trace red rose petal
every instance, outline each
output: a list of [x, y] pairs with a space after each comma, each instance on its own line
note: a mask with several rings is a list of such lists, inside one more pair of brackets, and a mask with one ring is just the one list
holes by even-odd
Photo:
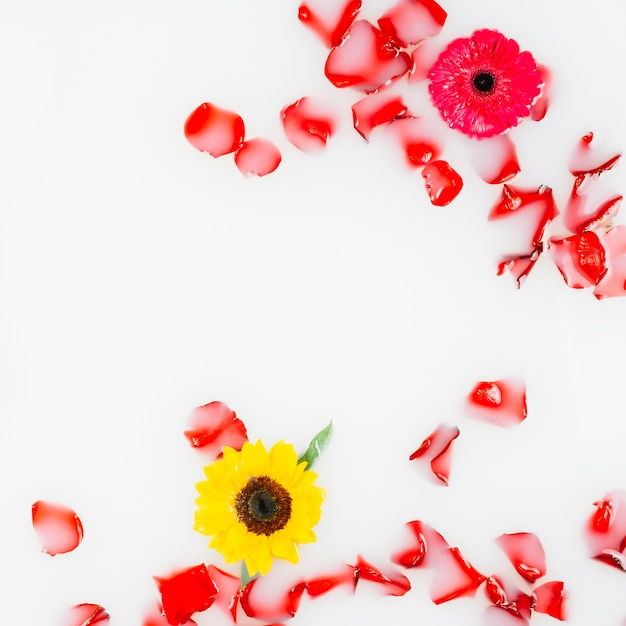
[[110, 620], [110, 616], [102, 606], [96, 604], [82, 603], [73, 607], [72, 606], [71, 614], [68, 618], [67, 626], [93, 626], [97, 624], [108, 624]]
[[430, 463], [431, 469], [436, 478], [447, 487], [449, 479], [451, 456], [450, 457], [452, 441], [459, 436], [460, 432], [457, 427], [451, 427], [445, 424], [440, 424], [421, 444], [419, 448], [412, 454], [410, 455], [409, 460], [413, 460], [419, 458], [423, 458]]
[[541, 93], [531, 108], [530, 116], [533, 121], [541, 121], [545, 116], [549, 108], [550, 102], [551, 75], [549, 69], [545, 66], [538, 63], [537, 68], [543, 81]]
[[[587, 520], [584, 531], [584, 537], [590, 553], [592, 557], [611, 557], [606, 551], [611, 550], [619, 553], [623, 552], [626, 546], [626, 491], [614, 491], [609, 493], [601, 500], [594, 503], [595, 509]], [[619, 563], [610, 563], [617, 566]]]
[[530, 623], [525, 617], [519, 616], [507, 611], [500, 607], [490, 606], [485, 609], [481, 626], [526, 626]]
[[543, 251], [542, 245], [534, 249], [530, 254], [513, 256], [505, 259], [498, 265], [497, 274], [499, 276], [506, 272], [511, 273], [516, 281], [518, 289], [522, 284], [533, 268]]
[[426, 190], [429, 196], [431, 203], [436, 206], [446, 206], [456, 198], [460, 192], [463, 186], [463, 181], [461, 177], [446, 161], [440, 160], [435, 160], [428, 163], [422, 171], [422, 176], [424, 180]]
[[[618, 194], [599, 202], [591, 196], [592, 185], [598, 180], [594, 176], [580, 175], [575, 180], [563, 216], [564, 225], [571, 231], [577, 233], [600, 226], [618, 213], [624, 196]], [[596, 207], [590, 209], [590, 205]]]
[[406, 114], [407, 108], [403, 101], [402, 96], [396, 95], [386, 92], [375, 94], [370, 94], [352, 105], [353, 123], [355, 130], [365, 139], [369, 141], [370, 136], [374, 128], [381, 125], [386, 124], [399, 117]]
[[501, 184], [514, 178], [521, 170], [517, 156], [516, 149], [509, 135], [502, 135], [487, 139], [472, 142], [472, 160], [477, 173], [487, 184]]
[[189, 620], [192, 614], [206, 610], [214, 603], [217, 589], [205, 565], [201, 564], [178, 572], [167, 578], [154, 577], [159, 590], [164, 613], [170, 626], [178, 626], [184, 624]]
[[554, 261], [568, 286], [575, 289], [591, 287], [598, 283], [607, 270], [605, 252], [596, 233], [589, 231], [560, 240], [550, 239], [549, 244], [549, 250]]
[[[144, 616], [142, 622], [142, 626], [169, 626], [169, 622], [168, 622], [166, 617], [163, 615], [161, 606], [159, 604], [158, 607], [147, 612]], [[193, 620], [189, 620], [182, 626], [197, 626], [196, 622]]]
[[361, 0], [318, 0], [309, 0], [299, 6], [298, 19], [318, 36], [328, 48], [334, 47], [340, 44], [343, 37], [360, 11], [362, 4]]
[[546, 559], [543, 547], [539, 539], [535, 534], [527, 532], [518, 532], [520, 533], [504, 534], [496, 538], [496, 543], [501, 547], [519, 574], [529, 582], [534, 583], [539, 578], [545, 575], [546, 571]]
[[525, 386], [521, 384], [508, 379], [501, 379], [494, 381], [482, 381], [477, 384], [469, 395], [468, 400], [474, 417], [504, 427], [510, 427], [519, 424], [527, 417], [526, 394]]
[[435, 604], [440, 604], [462, 596], [473, 595], [486, 577], [476, 570], [463, 556], [457, 547], [452, 547], [439, 553], [434, 564], [435, 571], [430, 590], [430, 596]]
[[354, 568], [355, 581], [368, 581], [373, 582], [381, 586], [387, 595], [398, 596], [404, 596], [411, 588], [410, 582], [404, 575], [396, 573], [390, 574], [384, 574], [377, 568], [366, 561], [359, 555]]
[[216, 459], [221, 455], [224, 445], [239, 451], [248, 438], [245, 425], [227, 405], [221, 402], [215, 401], [195, 409], [191, 417], [191, 429], [183, 432], [193, 447], [200, 449], [212, 459]]
[[220, 108], [207, 102], [196, 108], [187, 119], [184, 126], [185, 136], [192, 146], [201, 151], [205, 151], [215, 158], [235, 151], [243, 142], [245, 134], [245, 128], [243, 120], [239, 115], [231, 111]]
[[626, 296], [626, 255], [620, 258], [612, 260], [609, 265], [607, 271], [594, 289], [594, 296], [598, 299], [602, 299], [612, 297]]
[[281, 112], [281, 118], [286, 138], [297, 148], [305, 152], [312, 153], [317, 152], [325, 148], [328, 140], [335, 132], [336, 124], [335, 118], [326, 105], [308, 97], [304, 97], [285, 107]]
[[429, 567], [436, 562], [437, 556], [443, 551], [449, 548], [448, 544], [441, 534], [436, 531], [430, 526], [419, 520], [415, 520], [407, 523], [406, 525], [411, 537], [410, 545], [392, 555], [392, 562], [407, 568], [422, 567]]
[[438, 58], [445, 45], [437, 40], [427, 40], [416, 47], [411, 53], [411, 66], [407, 80], [410, 84], [419, 82], [426, 79], [431, 68]]
[[612, 169], [620, 160], [621, 154], [613, 154], [609, 156], [597, 156], [591, 146], [594, 136], [592, 132], [585, 135], [581, 138], [568, 166], [569, 171], [576, 177], [584, 175], [597, 175], [605, 171]]
[[350, 585], [354, 588], [357, 582], [355, 578], [354, 566], [346, 564], [341, 571], [333, 574], [321, 576], [311, 579], [306, 582], [306, 589], [309, 596], [313, 597], [317, 597], [326, 593], [337, 587], [344, 585]]
[[536, 612], [546, 614], [562, 621], [566, 620], [564, 602], [565, 604], [566, 595], [564, 589], [564, 583], [560, 581], [549, 581], [537, 587], [533, 590], [534, 604], [533, 608]]
[[341, 44], [331, 50], [325, 65], [325, 75], [333, 85], [339, 88], [352, 87], [368, 93], [375, 92], [381, 87], [407, 73], [411, 65], [410, 59], [407, 53], [400, 50], [389, 35], [378, 29], [370, 23], [364, 20], [360, 20], [353, 23]]
[[63, 505], [48, 502], [39, 500], [32, 505], [32, 523], [42, 546], [42, 551], [52, 556], [74, 550], [81, 542], [83, 538], [83, 527], [80, 519], [72, 509]]
[[494, 606], [500, 607], [512, 615], [519, 616], [529, 619], [531, 615], [531, 611], [534, 600], [533, 597], [523, 592], [518, 588], [510, 584], [504, 584], [497, 576], [491, 576], [486, 579], [485, 592], [488, 598]]
[[279, 149], [271, 141], [261, 138], [253, 138], [242, 143], [236, 151], [234, 155], [235, 164], [242, 173], [247, 176], [255, 175], [261, 177], [266, 175], [276, 170], [281, 161], [281, 155]]
[[243, 588], [240, 599], [241, 606], [247, 616], [253, 618], [266, 621], [272, 621], [281, 620], [295, 616], [300, 604], [302, 596], [306, 589], [307, 585], [305, 581], [298, 582], [294, 585], [285, 593], [281, 594], [278, 599], [272, 598], [266, 593], [261, 590], [254, 591], [261, 578], [256, 578], [251, 581]]
[[217, 593], [215, 597], [215, 604], [221, 608], [230, 615], [235, 622], [237, 615], [237, 608], [240, 596], [241, 586], [241, 579], [210, 564], [206, 567], [210, 577], [217, 589]]
[[385, 128], [387, 133], [392, 139], [404, 152], [407, 164], [412, 168], [421, 167], [438, 158], [442, 151], [442, 141], [437, 132], [428, 121], [422, 118], [407, 116], [395, 120]]
[[438, 35], [441, 31], [447, 18], [447, 12], [433, 0], [398, 0], [394, 6], [384, 13], [378, 21], [379, 27], [396, 41], [401, 48], [416, 44], [425, 39]]

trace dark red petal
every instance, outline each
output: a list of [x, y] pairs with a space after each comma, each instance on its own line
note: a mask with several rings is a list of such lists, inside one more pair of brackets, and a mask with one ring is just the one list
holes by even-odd
[[538, 64], [537, 68], [543, 82], [541, 93], [531, 108], [530, 116], [533, 121], [541, 121], [545, 116], [549, 108], [550, 102], [551, 75], [549, 70], [545, 65]]
[[433, 0], [398, 0], [394, 6], [384, 13], [378, 21], [380, 28], [387, 33], [402, 47], [416, 44], [425, 39], [438, 35], [441, 31], [447, 18], [447, 12]]
[[448, 485], [451, 457], [451, 445], [454, 439], [458, 437], [460, 432], [457, 427], [451, 427], [445, 424], [440, 424], [421, 444], [419, 448], [409, 456], [409, 460], [413, 460], [419, 458], [423, 458], [430, 463], [431, 469], [436, 478], [445, 485]]
[[276, 170], [281, 161], [281, 155], [279, 150], [273, 142], [262, 138], [253, 138], [242, 143], [236, 151], [234, 155], [235, 164], [242, 173], [247, 176], [257, 176], [262, 177]]
[[396, 95], [386, 92], [382, 92], [377, 94], [369, 94], [357, 102], [352, 106], [353, 122], [354, 127], [364, 139], [369, 140], [372, 130], [376, 127], [390, 122], [396, 118], [407, 113], [407, 108], [403, 101], [402, 96]]
[[191, 428], [183, 433], [193, 447], [200, 449], [212, 459], [219, 458], [225, 445], [239, 451], [248, 438], [245, 425], [227, 405], [217, 400], [195, 409], [191, 417]]
[[324, 594], [341, 585], [350, 585], [354, 587], [356, 582], [354, 572], [354, 567], [350, 565], [345, 565], [342, 570], [336, 573], [322, 576], [311, 579], [306, 582], [306, 589], [309, 596], [313, 597], [317, 597]]
[[472, 142], [472, 160], [477, 173], [487, 184], [501, 184], [514, 178], [521, 171], [515, 147], [509, 135], [503, 135]]
[[435, 570], [430, 592], [431, 598], [435, 604], [440, 604], [462, 596], [473, 595], [486, 577], [476, 570], [463, 556], [457, 547], [452, 547], [439, 553], [434, 564]]
[[41, 544], [43, 552], [51, 556], [72, 551], [82, 542], [84, 532], [81, 521], [73, 509], [62, 505], [39, 500], [32, 505], [32, 523]]
[[460, 192], [463, 186], [463, 181], [461, 177], [446, 161], [440, 160], [435, 160], [428, 163], [422, 171], [422, 176], [424, 180], [426, 190], [429, 196], [431, 203], [436, 206], [446, 206], [456, 198]]
[[207, 152], [215, 158], [235, 151], [243, 142], [245, 134], [245, 128], [243, 120], [239, 115], [231, 111], [220, 108], [207, 102], [196, 108], [186, 120], [184, 130], [186, 138], [196, 149]]
[[428, 567], [434, 564], [439, 553], [449, 548], [448, 544], [441, 534], [436, 531], [430, 526], [419, 520], [407, 522], [406, 526], [410, 535], [410, 541], [408, 547], [402, 549], [392, 555], [391, 561], [406, 568], [422, 567], [420, 566]]
[[187, 622], [194, 613], [206, 610], [213, 604], [217, 593], [217, 589], [205, 565], [201, 564], [178, 572], [167, 578], [154, 577], [160, 593], [163, 610], [169, 624], [173, 626], [178, 626]]
[[540, 245], [527, 255], [518, 255], [509, 257], [502, 260], [498, 266], [496, 275], [501, 276], [505, 271], [511, 273], [516, 281], [518, 289], [522, 287], [521, 286], [533, 268], [543, 251], [543, 245]]
[[354, 568], [355, 581], [370, 581], [375, 583], [381, 585], [386, 595], [399, 596], [405, 595], [411, 588], [410, 582], [404, 575], [397, 573], [384, 574], [377, 568], [366, 561], [359, 555]]
[[426, 119], [410, 116], [396, 119], [386, 127], [386, 132], [400, 147], [404, 152], [407, 164], [413, 168], [421, 167], [438, 158], [442, 151], [442, 139]]
[[539, 613], [547, 614], [562, 621], [566, 620], [564, 602], [565, 604], [566, 594], [564, 590], [564, 583], [560, 581], [549, 581], [537, 587], [533, 590], [534, 604], [534, 610]]
[[96, 604], [82, 603], [71, 608], [71, 614], [68, 618], [67, 626], [94, 626], [97, 624], [109, 624], [110, 616], [102, 606]]
[[527, 417], [526, 394], [525, 386], [509, 379], [500, 379], [495, 381], [482, 381], [477, 384], [468, 396], [468, 400], [474, 417], [505, 427], [510, 427], [519, 424]]
[[303, 97], [292, 104], [284, 107], [280, 114], [282, 123], [287, 140], [300, 150], [310, 153], [317, 152], [325, 148], [328, 140], [334, 133], [336, 128], [336, 121], [333, 114], [325, 104], [308, 97]]
[[381, 87], [407, 73], [411, 64], [408, 54], [400, 50], [389, 35], [383, 32], [365, 20], [360, 20], [353, 23], [341, 44], [331, 50], [325, 65], [325, 75], [332, 84], [339, 88], [352, 87], [368, 93], [375, 92]]
[[231, 615], [233, 621], [236, 621], [238, 604], [240, 596], [241, 586], [241, 582], [240, 578], [222, 570], [211, 564], [207, 568], [209, 575], [217, 590], [215, 598], [215, 604]]
[[569, 171], [576, 177], [583, 175], [596, 175], [613, 168], [620, 160], [621, 154], [613, 154], [609, 156], [598, 157], [591, 147], [594, 135], [591, 131], [581, 138], [568, 166]]
[[546, 561], [544, 549], [539, 539], [535, 534], [527, 532], [518, 532], [520, 533], [504, 534], [496, 538], [496, 543], [501, 547], [519, 574], [531, 583], [546, 574]]
[[318, 35], [326, 47], [330, 48], [338, 45], [360, 11], [362, 4], [361, 0], [336, 0], [332, 2], [316, 0], [309, 0], [299, 6], [298, 17], [300, 21]]
[[568, 286], [574, 288], [586, 288], [596, 285], [607, 271], [605, 252], [598, 236], [594, 232], [590, 231], [559, 240], [550, 239], [548, 248], [554, 261]]
[[240, 599], [240, 603], [243, 610], [248, 617], [255, 618], [266, 621], [272, 621], [281, 620], [295, 616], [300, 604], [302, 596], [306, 589], [307, 585], [305, 581], [298, 582], [276, 600], [269, 598], [266, 594], [261, 591], [254, 592], [256, 586], [261, 579], [257, 577], [251, 581], [243, 588]]

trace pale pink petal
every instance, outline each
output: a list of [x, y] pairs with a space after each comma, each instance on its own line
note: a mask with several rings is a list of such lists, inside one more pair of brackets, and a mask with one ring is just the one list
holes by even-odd
[[478, 175], [489, 184], [500, 184], [509, 181], [519, 174], [520, 167], [515, 146], [508, 134], [478, 141], [471, 142], [472, 150], [472, 161]]
[[304, 97], [285, 107], [281, 112], [281, 120], [287, 140], [300, 150], [310, 153], [318, 152], [326, 147], [328, 139], [334, 134], [337, 123], [334, 114], [326, 104], [309, 97]]
[[375, 94], [369, 94], [357, 102], [352, 106], [353, 122], [354, 128], [364, 139], [369, 140], [372, 130], [376, 127], [388, 123], [397, 118], [406, 114], [407, 108], [403, 101], [402, 96], [392, 94], [388, 92], [382, 92]]
[[422, 172], [422, 176], [424, 180], [425, 188], [430, 200], [433, 205], [443, 207], [451, 203], [459, 194], [463, 186], [463, 181], [461, 177], [446, 161], [440, 160], [428, 161]]
[[447, 18], [447, 13], [435, 0], [397, 0], [395, 5], [385, 12], [378, 20], [379, 27], [394, 38], [402, 48], [416, 44], [425, 39], [438, 35], [441, 31]]
[[411, 63], [408, 54], [398, 48], [390, 36], [363, 19], [353, 23], [341, 44], [331, 50], [325, 65], [325, 75], [333, 85], [339, 88], [352, 87], [368, 93], [375, 92], [381, 87], [404, 75], [409, 71]]
[[518, 425], [527, 418], [526, 390], [524, 385], [511, 379], [501, 379], [494, 381], [480, 381], [468, 395], [468, 404], [471, 416], [504, 427], [510, 427]]
[[191, 113], [185, 122], [184, 130], [187, 140], [198, 150], [208, 152], [211, 156], [216, 157], [235, 152], [244, 140], [245, 130], [243, 119], [237, 114], [231, 111], [220, 108], [209, 102], [202, 104]]
[[66, 619], [65, 626], [94, 626], [98, 624], [104, 625], [110, 623], [110, 616], [102, 606], [95, 604], [83, 603], [73, 607]]
[[408, 84], [417, 83], [426, 79], [431, 68], [441, 53], [445, 46], [439, 39], [433, 40], [426, 40], [413, 49], [411, 53], [411, 66], [407, 80]]
[[525, 617], [515, 615], [499, 607], [494, 606], [490, 606], [485, 609], [480, 626], [528, 626], [529, 622]]
[[32, 504], [32, 523], [41, 544], [43, 552], [51, 556], [72, 551], [80, 544], [83, 538], [83, 527], [81, 521], [72, 508], [62, 505], [40, 500]]
[[594, 232], [590, 231], [562, 239], [550, 239], [548, 248], [553, 259], [568, 286], [577, 289], [591, 287], [597, 284], [607, 271], [605, 251], [598, 236]]
[[434, 563], [434, 574], [430, 589], [430, 596], [435, 604], [440, 604], [462, 596], [474, 595], [476, 591], [486, 578], [471, 565], [463, 556], [457, 547], [453, 547], [439, 552]]
[[207, 565], [207, 571], [217, 590], [215, 597], [215, 604], [231, 616], [234, 622], [237, 616], [237, 608], [240, 595], [241, 580], [240, 578], [222, 570], [211, 564]]
[[539, 539], [535, 534], [527, 532], [518, 532], [520, 533], [504, 534], [496, 538], [496, 543], [500, 546], [515, 568], [518, 573], [529, 582], [533, 583], [539, 578], [545, 575], [546, 571], [546, 559], [543, 547]]
[[543, 120], [547, 113], [550, 105], [551, 77], [551, 74], [548, 68], [544, 65], [538, 63], [537, 68], [543, 83], [541, 90], [541, 93], [535, 101], [531, 108], [530, 116], [533, 121], [539, 121]]
[[242, 143], [236, 151], [234, 155], [235, 164], [242, 173], [247, 176], [257, 176], [262, 177], [276, 170], [281, 161], [281, 155], [279, 150], [273, 142], [262, 138], [253, 138]]
[[329, 48], [339, 45], [346, 32], [360, 11], [362, 2], [358, 0], [308, 0], [301, 4], [298, 10], [298, 19], [309, 28], [321, 39], [325, 46]]
[[407, 116], [396, 119], [385, 128], [386, 133], [391, 139], [404, 153], [407, 165], [413, 168], [418, 168], [438, 159], [442, 151], [443, 140], [438, 131], [426, 119], [412, 116]]

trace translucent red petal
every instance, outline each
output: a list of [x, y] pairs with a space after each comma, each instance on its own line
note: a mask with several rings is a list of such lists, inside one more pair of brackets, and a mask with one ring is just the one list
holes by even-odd
[[94, 626], [97, 624], [108, 624], [110, 621], [110, 616], [102, 606], [95, 604], [83, 603], [72, 607], [65, 626]]
[[427, 38], [435, 36], [440, 33], [447, 18], [447, 13], [435, 0], [399, 0], [379, 18], [378, 22], [380, 29], [387, 33], [402, 47], [416, 44]]
[[83, 527], [81, 521], [74, 510], [64, 505], [39, 500], [32, 505], [32, 524], [38, 536], [43, 551], [51, 556], [72, 551], [80, 544], [83, 538]]
[[409, 580], [403, 575], [396, 572], [386, 574], [365, 560], [359, 555], [356, 563], [354, 567], [355, 580], [358, 582], [363, 581], [369, 581], [380, 585], [386, 595], [397, 596], [404, 596], [411, 588]]
[[451, 443], [459, 436], [460, 432], [458, 428], [449, 426], [445, 424], [440, 424], [421, 444], [417, 450], [410, 455], [409, 460], [422, 459], [429, 463], [433, 474], [439, 482], [447, 486], [449, 480], [451, 460]]
[[543, 244], [536, 248], [526, 255], [514, 255], [503, 259], [499, 264], [497, 268], [497, 275], [499, 276], [507, 272], [511, 274], [514, 278], [519, 289], [535, 265], [543, 251]]
[[422, 167], [430, 162], [438, 159], [442, 151], [443, 142], [440, 135], [426, 119], [412, 116], [407, 116], [396, 119], [386, 127], [386, 133], [399, 148], [403, 151], [407, 165], [412, 168]]
[[395, 563], [407, 568], [422, 567], [430, 567], [436, 560], [439, 553], [449, 548], [448, 544], [442, 535], [435, 530], [429, 525], [419, 520], [407, 522], [406, 527], [408, 540], [406, 541], [407, 545], [393, 554], [391, 560]]
[[339, 45], [344, 35], [359, 13], [362, 5], [361, 0], [331, 0], [308, 0], [301, 4], [298, 10], [298, 19], [321, 39], [325, 46], [329, 48]]
[[378, 126], [388, 123], [397, 118], [406, 114], [407, 108], [401, 96], [385, 92], [375, 94], [369, 94], [357, 102], [352, 106], [353, 122], [354, 128], [364, 139], [369, 140], [372, 130]]
[[435, 604], [440, 604], [462, 596], [473, 595], [486, 577], [476, 570], [463, 556], [458, 548], [452, 547], [439, 553], [434, 563], [434, 574], [430, 589], [430, 596]]
[[452, 202], [459, 194], [463, 186], [463, 181], [461, 177], [446, 161], [441, 160], [429, 161], [422, 171], [422, 175], [426, 191], [432, 204], [441, 207], [446, 206]]
[[495, 381], [482, 381], [476, 384], [468, 397], [468, 401], [473, 417], [504, 427], [511, 427], [519, 424], [527, 418], [526, 390], [524, 385], [511, 379], [500, 379]]
[[240, 599], [240, 603], [243, 610], [248, 617], [266, 621], [276, 621], [290, 618], [294, 616], [299, 608], [302, 596], [306, 589], [307, 585], [305, 581], [298, 582], [285, 592], [279, 595], [278, 599], [271, 598], [261, 590], [254, 591], [261, 578], [256, 578], [251, 581], [243, 588]]
[[281, 161], [281, 155], [279, 150], [274, 143], [266, 139], [260, 138], [253, 138], [242, 143], [235, 152], [234, 157], [235, 163], [238, 169], [246, 176], [257, 176], [262, 177], [276, 170]]
[[354, 588], [356, 583], [354, 567], [346, 564], [341, 570], [335, 573], [310, 579], [306, 583], [306, 589], [309, 596], [313, 597], [317, 597], [326, 593], [340, 586], [348, 585]]
[[591, 556], [596, 558], [603, 557], [612, 565], [619, 565], [608, 551], [623, 553], [626, 543], [626, 492], [619, 490], [608, 493], [603, 499], [594, 502], [594, 509], [589, 516], [584, 527], [584, 538]]
[[576, 177], [583, 175], [597, 175], [613, 168], [619, 161], [621, 157], [621, 153], [598, 156], [597, 151], [591, 145], [595, 135], [590, 131], [580, 139], [576, 148], [570, 160], [568, 167], [569, 171]]
[[500, 184], [509, 181], [519, 174], [521, 170], [519, 163], [515, 146], [509, 135], [503, 135], [480, 141], [472, 142], [472, 161], [478, 175], [489, 184]]
[[304, 97], [283, 108], [280, 115], [286, 139], [297, 148], [305, 152], [312, 153], [317, 152], [325, 148], [328, 140], [335, 132], [337, 123], [334, 115], [327, 105], [309, 97]]
[[586, 288], [596, 285], [607, 271], [605, 251], [596, 233], [590, 231], [562, 239], [550, 239], [548, 248], [553, 259], [568, 286], [572, 288]]
[[528, 581], [532, 583], [546, 574], [546, 559], [543, 547], [539, 539], [535, 534], [527, 532], [518, 532], [520, 533], [504, 534], [496, 538], [496, 542], [504, 552], [519, 574]]
[[197, 107], [188, 117], [184, 126], [185, 138], [198, 150], [207, 152], [215, 158], [235, 151], [242, 144], [245, 134], [245, 128], [243, 120], [238, 114], [228, 110], [220, 108], [211, 103], [207, 102]]
[[549, 581], [537, 587], [533, 590], [534, 604], [533, 608], [536, 612], [546, 614], [562, 621], [566, 620], [565, 602], [566, 596], [564, 588], [564, 583], [560, 581]]

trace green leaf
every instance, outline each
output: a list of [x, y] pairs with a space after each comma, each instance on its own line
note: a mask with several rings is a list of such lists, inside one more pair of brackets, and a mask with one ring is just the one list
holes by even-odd
[[251, 581], [258, 577], [258, 573], [251, 577], [246, 566], [244, 559], [241, 562], [241, 577], [240, 588], [242, 589], [246, 587]]
[[332, 433], [333, 427], [331, 420], [326, 427], [313, 437], [306, 451], [298, 460], [299, 463], [303, 462], [307, 463], [307, 469], [311, 469], [314, 463], [321, 453], [325, 448]]

